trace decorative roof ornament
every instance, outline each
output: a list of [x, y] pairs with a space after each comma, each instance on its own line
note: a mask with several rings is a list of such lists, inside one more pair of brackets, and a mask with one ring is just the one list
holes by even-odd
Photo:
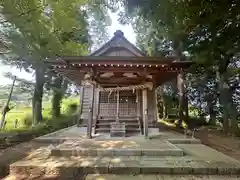
[[124, 34], [121, 30], [117, 30], [114, 34], [114, 36], [123, 37], [124, 35]]

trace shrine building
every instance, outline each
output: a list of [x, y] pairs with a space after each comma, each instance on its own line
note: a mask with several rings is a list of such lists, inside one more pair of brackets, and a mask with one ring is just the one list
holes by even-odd
[[177, 75], [193, 64], [189, 61], [184, 61], [180, 62], [176, 57], [148, 57], [125, 38], [123, 32], [118, 30], [110, 40], [97, 50], [87, 56], [68, 56], [60, 57], [56, 60], [46, 61], [53, 71], [67, 78], [76, 84], [80, 89], [80, 98], [81, 102], [80, 119], [87, 124], [87, 134], [90, 139], [96, 134], [101, 133], [108, 133], [112, 136], [119, 136], [123, 137], [138, 134], [148, 137], [149, 128], [156, 127], [158, 119], [156, 88], [160, 86], [164, 83], [177, 77]]

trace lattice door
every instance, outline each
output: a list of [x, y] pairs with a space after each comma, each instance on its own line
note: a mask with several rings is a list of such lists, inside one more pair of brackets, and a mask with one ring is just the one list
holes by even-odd
[[109, 94], [109, 92], [100, 92], [99, 101], [100, 104], [99, 111], [100, 116], [116, 116], [117, 110], [117, 100], [116, 93], [113, 93]]
[[137, 102], [136, 93], [132, 91], [120, 91], [119, 96], [120, 96], [119, 101], [119, 116], [136, 116], [137, 114]]
[[[136, 116], [137, 114], [137, 102], [136, 93], [132, 91], [120, 91], [119, 94], [119, 116]], [[100, 92], [99, 102], [100, 104], [100, 116], [117, 116], [117, 92], [114, 92], [110, 94], [107, 92]]]

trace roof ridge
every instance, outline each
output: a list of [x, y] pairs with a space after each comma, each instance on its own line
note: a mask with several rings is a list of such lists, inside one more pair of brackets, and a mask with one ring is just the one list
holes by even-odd
[[88, 54], [88, 56], [94, 56], [109, 45], [112, 42], [118, 38], [121, 38], [127, 43], [136, 51], [143, 56], [146, 56], [146, 54], [144, 53], [133, 44], [125, 37], [123, 32], [121, 30], [117, 30], [116, 32], [115, 30], [114, 36], [108, 41], [99, 48], [91, 53]]

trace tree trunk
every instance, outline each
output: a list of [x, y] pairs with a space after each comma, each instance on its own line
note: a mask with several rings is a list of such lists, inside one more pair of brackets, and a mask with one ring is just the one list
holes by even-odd
[[223, 112], [223, 127], [225, 134], [227, 134], [229, 133], [235, 136], [239, 136], [240, 132], [238, 125], [237, 118], [237, 112], [236, 107], [233, 102], [232, 93], [229, 86], [228, 87], [227, 80], [228, 82], [227, 72], [221, 74], [218, 72], [217, 71], [217, 76], [219, 84], [219, 99], [221, 106], [222, 104]]
[[159, 93], [160, 97], [159, 96], [161, 104], [160, 112], [158, 113], [160, 113], [160, 117], [164, 119], [166, 119], [168, 117], [167, 108], [167, 103], [164, 95], [163, 88], [164, 87], [160, 87]]
[[62, 90], [62, 84], [63, 78], [60, 76], [56, 78], [54, 84], [53, 92], [52, 105], [52, 117], [55, 118], [60, 116], [61, 112], [61, 103], [63, 95]]
[[3, 109], [1, 122], [0, 123], [0, 128], [2, 129], [5, 123], [5, 119], [7, 112], [11, 111], [10, 110], [9, 106], [12, 95], [13, 89], [15, 84], [16, 78], [16, 76], [15, 76], [13, 81], [12, 86], [10, 90], [10, 91], [7, 102]]
[[223, 129], [225, 134], [228, 134], [229, 130], [229, 117], [227, 103], [228, 105], [227, 93], [226, 95], [227, 91], [227, 88], [223, 88], [226, 87], [226, 82], [227, 76], [226, 78], [226, 73], [224, 74], [220, 74], [220, 73], [218, 70], [216, 73], [216, 76], [218, 80], [219, 97], [219, 101], [222, 106], [223, 112]]
[[238, 125], [238, 118], [237, 120], [238, 115], [237, 108], [235, 104], [232, 102], [234, 101], [230, 102], [230, 110], [231, 114], [230, 121], [231, 122], [230, 125], [232, 135], [235, 136], [240, 137], [240, 129]]
[[44, 70], [42, 66], [40, 65], [36, 67], [35, 72], [35, 87], [32, 100], [32, 112], [33, 126], [37, 125], [38, 123], [42, 121], [43, 117], [42, 116], [42, 102], [43, 92], [43, 88], [45, 81], [44, 74]]
[[210, 118], [209, 116], [209, 121], [208, 124], [210, 125], [214, 125], [212, 126], [216, 125], [216, 111], [215, 113], [214, 108], [212, 102], [210, 103], [208, 103], [208, 111]]
[[208, 107], [207, 112], [208, 113], [210, 117], [209, 118], [208, 124], [210, 125], [214, 125], [212, 126], [216, 125], [216, 112], [214, 110], [215, 103], [213, 101], [213, 97], [210, 96], [212, 95], [207, 95], [206, 97], [207, 105], [207, 109]]
[[179, 117], [178, 126], [179, 128], [182, 124], [182, 122], [183, 120], [188, 118], [189, 117], [188, 108], [188, 99], [186, 95], [184, 84], [184, 73], [182, 72], [178, 75], [177, 79], [178, 77], [177, 81], [179, 94]]

